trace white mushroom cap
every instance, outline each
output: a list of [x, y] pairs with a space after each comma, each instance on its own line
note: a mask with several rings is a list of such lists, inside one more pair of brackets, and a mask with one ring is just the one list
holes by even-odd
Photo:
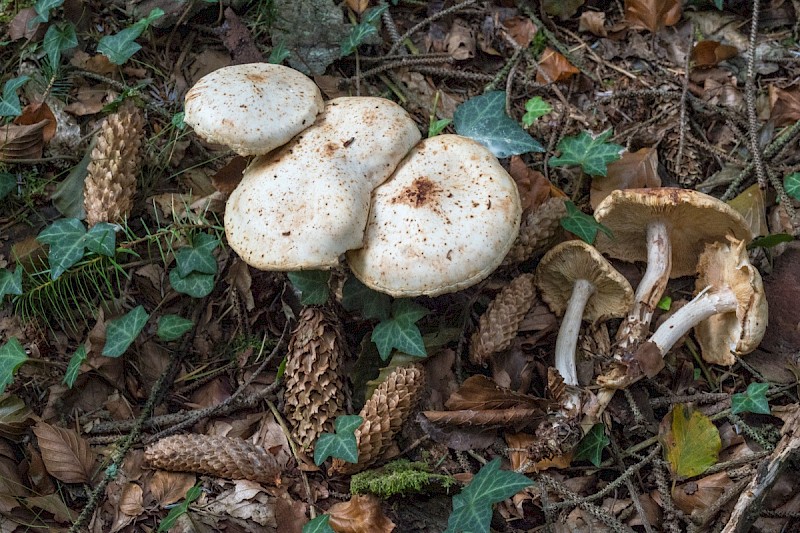
[[355, 276], [366, 285], [376, 290], [398, 297], [425, 295], [433, 296], [463, 289], [484, 279], [500, 264], [517, 236], [521, 215], [521, 204], [515, 183], [493, 155], [482, 145], [470, 139], [454, 135], [441, 135], [421, 141], [400, 165], [390, 179], [375, 190], [363, 248], [347, 253], [347, 260]]
[[312, 125], [316, 117], [323, 109], [324, 103], [319, 89], [312, 80], [300, 72], [284, 66], [266, 63], [252, 63], [221, 68], [202, 77], [187, 93], [185, 99], [185, 122], [191, 125], [199, 136], [212, 143], [224, 144], [241, 155], [255, 155], [264, 154], [289, 142], [294, 136]]
[[279, 271], [327, 268], [337, 264], [339, 256], [348, 250], [362, 246], [372, 190], [389, 177], [405, 155], [421, 136], [412, 118], [398, 105], [386, 99], [345, 97], [331, 100], [316, 123], [274, 154], [255, 158], [245, 172], [241, 183], [232, 193], [227, 203], [224, 222], [228, 242], [244, 261], [258, 269]]

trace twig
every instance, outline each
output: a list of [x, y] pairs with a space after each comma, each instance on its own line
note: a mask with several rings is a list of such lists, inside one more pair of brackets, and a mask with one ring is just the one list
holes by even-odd
[[692, 24], [692, 30], [686, 53], [684, 68], [683, 85], [680, 102], [679, 137], [678, 149], [675, 166], [676, 173], [680, 175], [680, 170], [682, 162], [684, 149], [687, 125], [686, 115], [687, 97], [689, 85], [689, 78], [691, 53], [694, 45], [694, 24]]
[[759, 127], [756, 109], [755, 82], [755, 58], [758, 30], [758, 25], [761, 0], [754, 0], [751, 4], [751, 21], [745, 88], [745, 98], [748, 121], [748, 137], [752, 157], [755, 167], [756, 174], [760, 188], [765, 191], [767, 187], [767, 173], [761, 155], [758, 136]]
[[395, 42], [389, 50], [386, 55], [392, 55], [399, 49], [403, 42], [419, 30], [432, 22], [456, 12], [477, 2], [477, 0], [466, 0], [448, 8], [438, 12], [428, 17], [419, 23], [415, 25], [398, 38], [398, 41]]

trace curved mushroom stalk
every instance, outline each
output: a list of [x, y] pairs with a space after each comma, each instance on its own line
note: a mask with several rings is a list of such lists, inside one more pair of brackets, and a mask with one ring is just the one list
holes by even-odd
[[575, 283], [557, 336], [555, 358], [555, 367], [563, 378], [565, 384], [574, 386], [578, 385], [576, 362], [576, 355], [577, 343], [584, 310], [589, 299], [595, 291], [595, 287], [589, 280], [579, 279]]

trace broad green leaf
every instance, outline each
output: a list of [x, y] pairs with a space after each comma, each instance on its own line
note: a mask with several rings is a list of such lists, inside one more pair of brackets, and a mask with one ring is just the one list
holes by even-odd
[[15, 374], [19, 367], [27, 361], [28, 357], [19, 341], [15, 337], [11, 337], [0, 349], [0, 394], [3, 394], [7, 386], [12, 383]]
[[307, 271], [288, 272], [287, 276], [296, 290], [300, 292], [300, 302], [304, 305], [322, 305], [326, 303], [329, 297], [329, 285], [330, 271], [318, 271], [311, 270]]
[[105, 36], [101, 38], [98, 44], [97, 51], [107, 56], [112, 63], [118, 65], [122, 65], [142, 48], [135, 40], [141, 35], [154, 20], [164, 15], [164, 11], [159, 8], [154, 8], [145, 19], [142, 19], [131, 26], [122, 30], [115, 35]]
[[314, 447], [314, 461], [316, 465], [320, 465], [331, 456], [352, 463], [357, 463], [358, 459], [358, 448], [356, 438], [354, 432], [361, 424], [363, 420], [362, 416], [352, 415], [343, 415], [336, 418], [335, 425], [336, 434], [324, 433], [320, 435]]
[[85, 245], [87, 249], [97, 254], [112, 257], [115, 255], [115, 232], [118, 226], [105, 222], [99, 222], [89, 229], [85, 236]]
[[196, 235], [191, 246], [178, 249], [175, 253], [176, 269], [181, 277], [185, 277], [194, 272], [205, 274], [216, 274], [218, 267], [217, 262], [213, 255], [213, 251], [220, 242], [215, 236], [205, 233], [201, 233]]
[[197, 272], [193, 272], [184, 277], [180, 276], [176, 269], [172, 269], [169, 274], [170, 285], [179, 293], [186, 294], [194, 298], [199, 298], [204, 297], [211, 293], [214, 287], [215, 276], [212, 274], [206, 274]]
[[77, 349], [71, 358], [68, 365], [63, 382], [71, 389], [80, 373], [79, 371], [81, 366], [87, 357], [85, 345], [81, 344]]
[[662, 310], [665, 311], [669, 311], [671, 307], [673, 301], [671, 297], [667, 295], [664, 295], [659, 301], [657, 305], [657, 308]]
[[179, 338], [191, 329], [194, 323], [190, 320], [178, 315], [168, 314], [160, 317], [158, 321], [157, 336], [164, 341], [172, 341]]
[[366, 319], [386, 320], [390, 317], [391, 307], [391, 296], [374, 290], [366, 286], [353, 276], [349, 276], [344, 284], [343, 289], [342, 306], [349, 311], [359, 311], [362, 316]]
[[17, 186], [17, 179], [15, 175], [5, 172], [0, 172], [0, 200], [2, 200], [12, 192]]
[[601, 230], [610, 238], [614, 237], [610, 229], [601, 224], [593, 217], [582, 212], [570, 201], [566, 201], [565, 205], [568, 213], [560, 220], [560, 225], [566, 230], [577, 236], [589, 244], [593, 244], [596, 238], [597, 231]]
[[788, 195], [796, 200], [800, 200], [800, 172], [796, 172], [789, 175], [784, 178], [784, 188], [787, 194]]
[[50, 64], [55, 68], [60, 64], [61, 52], [74, 48], [78, 45], [78, 41], [74, 25], [69, 22], [64, 24], [54, 24], [49, 27], [44, 37], [42, 44], [42, 48], [46, 53]]
[[425, 358], [427, 354], [421, 333], [415, 322], [427, 314], [428, 310], [406, 299], [394, 300], [392, 307], [392, 315], [390, 319], [384, 320], [377, 324], [370, 338], [376, 345], [382, 360], [387, 360], [394, 348], [406, 354]]
[[594, 466], [599, 467], [602, 460], [602, 453], [606, 446], [611, 442], [605, 433], [605, 427], [601, 422], [594, 425], [578, 444], [573, 457], [573, 461], [582, 460], [589, 460]]
[[378, 33], [378, 25], [381, 15], [388, 8], [387, 4], [371, 8], [365, 12], [360, 23], [352, 27], [350, 31], [341, 43], [340, 52], [342, 57], [350, 55], [370, 36]]
[[185, 112], [181, 111], [182, 112], [175, 113], [172, 117], [170, 121], [171, 125], [181, 131], [185, 129]]
[[287, 49], [285, 43], [285, 39], [280, 39], [273, 47], [268, 58], [268, 62], [274, 64], [280, 64], [291, 55]]
[[440, 119], [436, 120], [432, 120], [429, 125], [428, 138], [434, 137], [440, 134], [452, 121], [451, 119]]
[[542, 145], [534, 139], [515, 121], [508, 116], [505, 111], [505, 103], [506, 95], [505, 91], [491, 91], [467, 101], [458, 106], [453, 117], [455, 130], [460, 135], [469, 137], [484, 145], [498, 158], [503, 158], [530, 152], [544, 152]]
[[304, 525], [302, 529], [302, 533], [336, 533], [329, 524], [330, 515], [326, 514], [318, 516]]
[[84, 186], [86, 178], [88, 174], [88, 167], [91, 162], [91, 153], [95, 143], [95, 139], [93, 139], [87, 148], [81, 161], [74, 165], [65, 179], [57, 185], [55, 190], [51, 196], [53, 203], [58, 210], [64, 217], [73, 218], [84, 219], [86, 215], [84, 207]]
[[141, 332], [149, 318], [149, 314], [145, 311], [143, 306], [139, 305], [125, 315], [109, 322], [106, 327], [106, 341], [102, 351], [102, 355], [110, 357], [118, 357], [124, 354], [130, 345]]
[[529, 127], [539, 118], [551, 112], [553, 108], [545, 101], [539, 95], [528, 100], [525, 104], [526, 113], [522, 116], [522, 122], [525, 127]]
[[160, 523], [157, 530], [158, 533], [165, 533], [171, 530], [180, 516], [186, 514], [190, 505], [203, 493], [199, 486], [194, 486], [187, 491], [184, 501], [172, 508], [168, 514]]
[[773, 234], [757, 237], [750, 242], [747, 246], [748, 251], [759, 247], [763, 248], [771, 248], [783, 243], [794, 241], [794, 237], [790, 234], [784, 233], [779, 233], [777, 234]]
[[81, 221], [73, 218], [58, 220], [46, 228], [38, 235], [37, 240], [49, 245], [48, 258], [51, 270], [51, 279], [55, 280], [65, 271], [83, 258], [85, 249], [85, 237], [86, 231]]
[[445, 533], [479, 533], [488, 532], [492, 515], [492, 505], [511, 497], [521, 490], [533, 484], [531, 480], [525, 476], [515, 472], [500, 470], [500, 459], [496, 458], [480, 469], [468, 486], [453, 498], [453, 511], [448, 520], [448, 527]]
[[595, 136], [583, 131], [579, 135], [564, 138], [557, 144], [557, 149], [561, 152], [560, 156], [549, 159], [549, 166], [554, 167], [560, 166], [579, 165], [585, 173], [594, 176], [606, 176], [608, 163], [618, 160], [624, 150], [624, 146], [604, 142], [614, 133], [610, 129]]
[[26, 83], [30, 78], [24, 75], [6, 80], [3, 90], [2, 100], [0, 100], [0, 117], [15, 117], [20, 115], [22, 111], [19, 99], [16, 91]]
[[769, 388], [769, 383], [758, 383], [754, 382], [749, 385], [745, 393], [737, 393], [732, 395], [731, 402], [731, 413], [736, 414], [744, 412], [749, 412], [759, 414], [771, 414], [771, 412], [766, 394]]
[[22, 266], [19, 264], [13, 272], [6, 269], [0, 269], [0, 302], [2, 301], [5, 295], [22, 295]]
[[54, 9], [61, 6], [65, 0], [38, 0], [33, 7], [38, 16], [36, 16], [28, 22], [28, 27], [31, 28], [36, 24], [40, 22], [48, 22], [50, 13]]
[[721, 442], [719, 431], [710, 419], [700, 411], [690, 410], [683, 404], [676, 404], [671, 412], [667, 414], [661, 425], [660, 437], [664, 446], [666, 457], [672, 471], [680, 478], [689, 478], [703, 473], [710, 467], [717, 463]]

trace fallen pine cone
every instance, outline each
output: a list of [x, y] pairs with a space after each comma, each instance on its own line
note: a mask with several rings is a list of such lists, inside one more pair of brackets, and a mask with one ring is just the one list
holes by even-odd
[[553, 242], [561, 232], [560, 220], [567, 214], [564, 197], [552, 197], [536, 208], [526, 212], [523, 216], [518, 236], [503, 262], [504, 265], [520, 263], [532, 257], [539, 252], [544, 252]]

